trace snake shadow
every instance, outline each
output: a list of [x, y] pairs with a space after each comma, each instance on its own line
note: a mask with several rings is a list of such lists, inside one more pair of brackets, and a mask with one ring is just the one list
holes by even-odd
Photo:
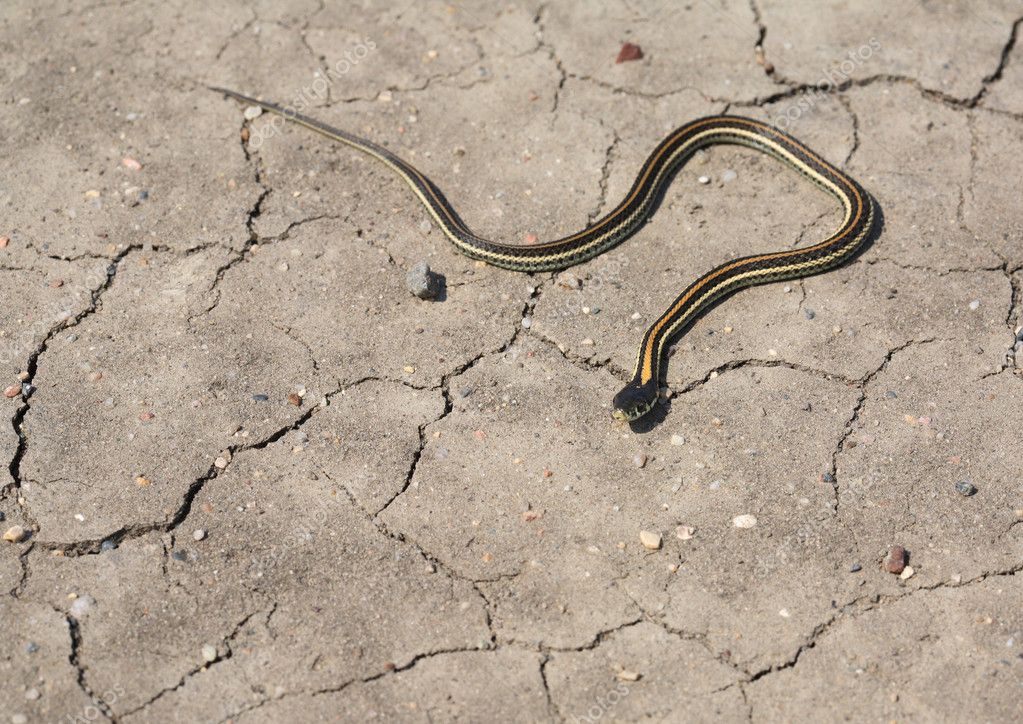
[[[659, 401], [647, 415], [629, 423], [630, 429], [634, 432], [640, 434], [652, 431], [667, 419], [673, 407], [672, 399]], [[885, 223], [883, 208], [872, 195], [867, 193], [874, 207], [874, 217], [871, 227], [858, 250], [842, 266], [849, 265], [871, 247], [883, 232]], [[679, 340], [687, 334], [698, 320], [742, 290], [740, 289], [722, 297], [703, 310], [667, 341], [669, 345]], [[658, 383], [659, 389], [667, 386], [667, 372], [670, 362], [670, 358], [661, 367]]]

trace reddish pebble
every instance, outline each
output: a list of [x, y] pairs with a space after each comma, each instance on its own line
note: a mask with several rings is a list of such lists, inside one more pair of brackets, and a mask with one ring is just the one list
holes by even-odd
[[21, 393], [21, 385], [11, 385], [4, 390], [4, 396], [7, 398], [13, 398], [19, 396]]
[[50, 281], [49, 286], [52, 288], [61, 288], [64, 284], [64, 279], [54, 279]]
[[291, 393], [287, 395], [287, 400], [292, 406], [300, 407], [302, 403], [302, 397], [296, 393]]
[[144, 422], [150, 421], [155, 418], [155, 414], [148, 411], [140, 414], [139, 419]]
[[545, 478], [549, 478], [553, 476], [553, 472], [552, 471], [548, 469], [544, 469], [543, 473], [543, 477]]
[[893, 574], [901, 574], [906, 565], [906, 550], [901, 546], [892, 546], [889, 551], [884, 561], [884, 566], [885, 570]]
[[627, 42], [622, 45], [622, 46], [615, 62], [618, 64], [625, 62], [638, 60], [644, 57], [640, 46]]
[[474, 436], [479, 440], [483, 440], [486, 438], [486, 434], [484, 431], [480, 430], [476, 430], [475, 432], [474, 430]]
[[129, 157], [125, 157], [122, 161], [122, 165], [128, 169], [136, 171], [141, 170], [142, 166], [140, 162], [133, 158]]
[[525, 237], [525, 242], [528, 244], [534, 244], [538, 242], [538, 237], [536, 234], [528, 233]]
[[243, 143], [247, 143], [250, 137], [250, 130], [246, 127], [241, 130], [241, 139]]
[[6, 236], [0, 236], [0, 249], [5, 248], [6, 248], [10, 241], [10, 238]]

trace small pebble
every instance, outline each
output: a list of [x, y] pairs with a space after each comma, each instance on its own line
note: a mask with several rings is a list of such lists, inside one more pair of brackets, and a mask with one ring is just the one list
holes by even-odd
[[39, 649], [39, 645], [34, 642], [28, 642], [25, 647], [25, 651], [30, 654], [36, 653]]
[[678, 539], [683, 541], [690, 540], [694, 537], [696, 530], [694, 527], [681, 525], [676, 528], [676, 536]]
[[269, 400], [269, 396], [265, 394], [256, 394], [252, 395], [252, 400], [260, 402], [264, 402]]
[[117, 543], [112, 540], [107, 539], [102, 542], [100, 548], [101, 552], [106, 552], [117, 549]]
[[471, 395], [472, 391], [473, 391], [471, 387], [462, 387], [459, 392], [460, 397], [464, 399]]
[[698, 178], [698, 182], [701, 184], [707, 184], [710, 182], [710, 178], [707, 176], [703, 175]]
[[27, 531], [20, 526], [16, 525], [9, 528], [4, 532], [3, 537], [4, 540], [9, 542], [16, 543], [22, 542], [27, 536]]
[[247, 120], [253, 120], [257, 118], [262, 114], [263, 110], [260, 106], [248, 106], [243, 113], [243, 117]]
[[906, 566], [906, 550], [901, 546], [892, 546], [889, 551], [884, 561], [884, 569], [889, 572], [895, 574], [901, 574]]
[[130, 157], [125, 157], [127, 158], [122, 159], [122, 165], [127, 168], [131, 170], [136, 171], [141, 170], [142, 166], [140, 162], [135, 159]]
[[25, 694], [25, 698], [30, 701], [34, 701], [39, 699], [41, 695], [38, 689], [33, 687], [26, 690]]
[[854, 573], [858, 572], [862, 570], [862, 566], [860, 564], [856, 563], [851, 566], [850, 571], [850, 572]]
[[977, 491], [976, 487], [968, 481], [960, 481], [955, 484], [956, 491], [965, 497], [969, 497], [975, 494]]
[[914, 575], [914, 569], [910, 566], [905, 566], [900, 575], [900, 579], [905, 580], [909, 579], [910, 577]]
[[14, 398], [20, 395], [23, 387], [20, 384], [16, 385], [11, 385], [4, 389], [4, 396], [9, 399]]
[[889, 390], [885, 392], [885, 397], [889, 399], [896, 399], [898, 396], [896, 392], [892, 390]]
[[683, 435], [677, 434], [673, 434], [671, 437], [671, 444], [677, 446], [681, 446], [685, 444], [685, 439]]
[[594, 340], [591, 338], [584, 338], [581, 342], [580, 344], [584, 346], [594, 346], [595, 344]]
[[566, 271], [559, 274], [556, 279], [558, 286], [571, 290], [580, 289], [582, 286], [582, 281], [578, 276], [568, 271]]
[[737, 178], [737, 174], [734, 170], [730, 169], [726, 169], [722, 174], [721, 179], [723, 183], [729, 183]]
[[26, 715], [19, 713], [15, 713], [17, 714], [12, 715], [10, 720], [12, 724], [27, 724], [28, 720]]
[[621, 47], [615, 61], [616, 64], [639, 60], [643, 58], [643, 52], [640, 46], [626, 41]]
[[205, 662], [211, 663], [217, 659], [217, 649], [213, 645], [207, 644], [202, 647], [201, 652], [202, 657]]
[[301, 406], [302, 402], [302, 398], [299, 394], [292, 392], [287, 395], [287, 399], [288, 403], [292, 405], [297, 407]]
[[197, 541], [201, 541], [206, 538], [207, 532], [203, 529], [197, 529], [192, 533], [193, 540]]
[[807, 320], [813, 320], [815, 317], [815, 311], [811, 309], [805, 309], [804, 311], [804, 315]]
[[980, 300], [975, 299], [969, 303], [969, 308], [974, 311], [978, 309], [981, 303]]
[[639, 468], [643, 468], [647, 464], [648, 460], [648, 456], [644, 453], [637, 453], [632, 460], [633, 465]]
[[406, 276], [407, 287], [412, 294], [421, 299], [435, 299], [441, 292], [443, 278], [431, 270], [425, 259], [417, 263], [409, 271]]
[[617, 673], [617, 678], [622, 681], [626, 681], [633, 682], [637, 681], [641, 678], [641, 674], [637, 672], [623, 669]]
[[0, 249], [6, 248], [10, 242], [10, 238], [7, 236], [0, 236]]
[[528, 315], [522, 319], [521, 324], [524, 329], [529, 329], [532, 325], [532, 320]]
[[81, 619], [87, 616], [96, 602], [92, 597], [88, 595], [78, 597], [74, 600], [69, 608], [69, 615], [76, 619]]
[[737, 528], [748, 529], [754, 527], [757, 523], [756, 517], [750, 514], [742, 514], [732, 519], [733, 526]]
[[662, 542], [662, 536], [658, 533], [643, 530], [639, 535], [641, 544], [648, 550], [656, 550], [660, 549]]

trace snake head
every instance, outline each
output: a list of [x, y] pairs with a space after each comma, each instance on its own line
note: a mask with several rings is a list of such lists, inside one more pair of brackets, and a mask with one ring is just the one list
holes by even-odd
[[657, 386], [655, 380], [650, 380], [644, 384], [634, 379], [615, 395], [612, 405], [612, 415], [615, 419], [630, 422], [638, 419], [644, 416], [652, 410], [657, 400]]

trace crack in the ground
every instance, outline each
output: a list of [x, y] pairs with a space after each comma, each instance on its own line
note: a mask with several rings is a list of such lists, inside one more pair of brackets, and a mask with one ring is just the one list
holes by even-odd
[[109, 706], [102, 697], [96, 694], [88, 683], [86, 677], [86, 668], [81, 660], [82, 636], [79, 623], [77, 619], [58, 608], [53, 607], [54, 611], [63, 618], [67, 627], [70, 641], [70, 649], [68, 660], [76, 673], [76, 683], [79, 688], [92, 702], [101, 715], [110, 722], [116, 720]]
[[856, 620], [873, 611], [910, 597], [922, 591], [932, 591], [944, 588], [958, 588], [975, 585], [992, 577], [1013, 576], [1023, 571], [1023, 562], [1002, 570], [983, 572], [970, 580], [957, 583], [950, 581], [941, 581], [931, 585], [918, 586], [900, 594], [883, 596], [875, 593], [860, 596], [840, 607], [828, 619], [814, 627], [807, 639], [798, 647], [794, 654], [781, 663], [768, 666], [753, 672], [748, 672], [748, 683], [753, 683], [769, 675], [795, 667], [804, 653], [816, 647], [820, 639], [839, 622]]
[[[521, 320], [516, 326], [509, 338], [493, 349], [480, 352], [468, 360], [442, 376], [440, 383], [431, 389], [439, 390], [443, 396], [445, 403], [442, 413], [435, 419], [418, 426], [419, 446], [414, 455], [402, 486], [388, 501], [373, 514], [373, 519], [377, 520], [397, 498], [407, 491], [411, 485], [420, 460], [427, 445], [426, 428], [446, 418], [454, 410], [454, 401], [450, 388], [451, 381], [467, 372], [486, 357], [503, 354], [515, 344], [523, 328]], [[525, 302], [519, 320], [529, 318], [539, 298], [542, 282], [537, 282], [533, 286], [531, 294]]]
[[840, 484], [838, 478], [838, 457], [845, 448], [846, 444], [855, 431], [855, 427], [863, 408], [868, 400], [868, 386], [886, 369], [897, 354], [912, 347], [929, 344], [938, 341], [934, 337], [918, 340], [910, 340], [889, 350], [880, 364], [873, 370], [851, 384], [859, 390], [859, 395], [845, 424], [843, 432], [832, 452], [828, 480], [832, 487], [834, 496], [833, 513], [836, 517], [839, 511], [841, 495]]
[[976, 105], [981, 102], [986, 95], [990, 87], [1001, 79], [1009, 61], [1017, 41], [1020, 26], [1023, 22], [1023, 18], [1018, 18], [1013, 23], [1010, 31], [1010, 35], [1000, 54], [999, 61], [994, 71], [982, 79], [982, 87], [972, 99], [971, 107]]
[[[218, 286], [230, 269], [246, 260], [261, 241], [255, 229], [255, 223], [262, 213], [264, 203], [273, 191], [266, 181], [262, 163], [255, 151], [250, 150], [248, 142], [250, 130], [249, 120], [245, 120], [239, 135], [242, 151], [246, 162], [254, 164], [254, 180], [261, 190], [259, 195], [247, 214], [244, 222], [248, 236], [242, 248], [236, 252], [233, 257], [219, 267], [216, 271], [207, 293], [215, 295], [213, 301], [203, 310], [189, 316], [189, 326], [196, 318], [209, 314], [220, 304], [221, 296]], [[294, 226], [305, 222], [299, 221], [290, 225], [280, 236], [285, 237]]]
[[588, 225], [592, 225], [604, 208], [607, 202], [607, 194], [611, 168], [615, 152], [621, 140], [616, 130], [611, 126], [612, 140], [605, 150], [605, 159], [601, 171], [601, 176], [599, 180], [599, 199], [594, 209], [588, 216]]
[[[218, 651], [216, 657], [211, 661], [205, 661], [189, 670], [172, 686], [163, 688], [146, 701], [130, 710], [118, 715], [117, 719], [125, 718], [142, 711], [146, 709], [164, 697], [174, 692], [181, 690], [191, 678], [198, 674], [206, 671], [218, 664], [229, 659], [234, 655], [231, 645], [251, 619], [261, 612], [256, 611], [248, 614], [235, 625], [231, 633], [221, 639], [226, 651], [223, 655]], [[267, 623], [272, 616], [277, 607], [277, 603], [272, 603], [265, 616]]]
[[[11, 420], [12, 427], [18, 438], [18, 445], [8, 467], [11, 480], [0, 491], [0, 499], [4, 499], [13, 492], [18, 493], [24, 481], [21, 466], [28, 449], [29, 441], [24, 429], [24, 422], [31, 409], [31, 399], [35, 389], [34, 382], [40, 360], [54, 338], [60, 333], [78, 325], [101, 308], [103, 294], [113, 285], [120, 263], [131, 253], [142, 247], [135, 245], [127, 247], [108, 264], [105, 270], [105, 277], [99, 285], [89, 291], [89, 302], [75, 314], [67, 317], [51, 327], [38, 346], [30, 353], [25, 366], [22, 382], [22, 401]], [[21, 495], [15, 494], [15, 499], [23, 516], [33, 530], [38, 530], [38, 525], [28, 510]]]

